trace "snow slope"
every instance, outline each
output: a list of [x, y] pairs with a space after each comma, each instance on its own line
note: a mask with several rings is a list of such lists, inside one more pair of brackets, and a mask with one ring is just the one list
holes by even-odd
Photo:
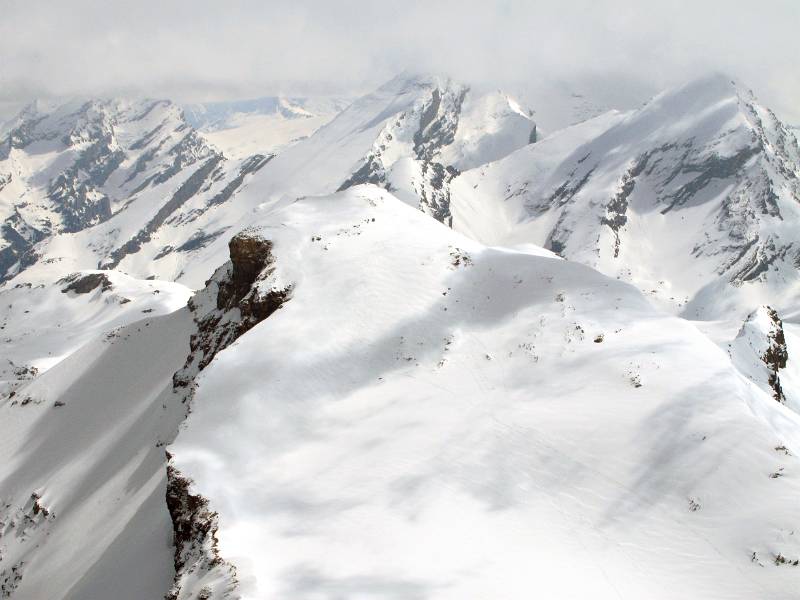
[[4, 307], [0, 328], [3, 344], [0, 354], [0, 381], [30, 378], [36, 373], [44, 371], [76, 351], [95, 337], [148, 316], [168, 314], [184, 307], [192, 291], [179, 284], [170, 282], [137, 280], [116, 271], [90, 271], [71, 274], [61, 279], [30, 281], [0, 288], [0, 304]]
[[163, 598], [173, 578], [172, 526], [167, 508], [164, 443], [170, 440], [185, 412], [179, 400], [175, 403], [171, 376], [185, 360], [192, 323], [186, 308], [167, 316], [150, 317], [94, 337], [81, 348], [30, 382], [17, 388], [15, 397], [0, 400], [0, 493], [0, 588], [2, 596], [16, 599]]
[[736, 371], [726, 354], [689, 323], [656, 311], [637, 290], [573, 262], [483, 246], [451, 231], [375, 187], [359, 186], [333, 197], [307, 198], [262, 218], [255, 233], [270, 240], [275, 261], [264, 286], [292, 290], [283, 307], [220, 353], [200, 376], [191, 414], [170, 450], [174, 463], [219, 513], [219, 550], [236, 567], [242, 598], [459, 598], [477, 596], [572, 598], [793, 598], [798, 573], [780, 560], [800, 558], [800, 540], [796, 539], [798, 417]]

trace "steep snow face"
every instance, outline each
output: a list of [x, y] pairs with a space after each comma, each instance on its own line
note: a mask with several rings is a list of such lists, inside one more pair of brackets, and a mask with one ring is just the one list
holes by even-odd
[[255, 154], [274, 154], [286, 146], [310, 135], [340, 112], [351, 102], [347, 99], [341, 98], [265, 97], [246, 101], [218, 102], [188, 105], [184, 108], [188, 122], [228, 157], [241, 158]]
[[[33, 380], [17, 387], [15, 396], [0, 395], [0, 525], [0, 587], [3, 598], [40, 599], [116, 598], [123, 600], [165, 597], [173, 578], [172, 524], [167, 510], [164, 444], [172, 439], [186, 411], [172, 388], [172, 376], [186, 358], [193, 323], [186, 308], [166, 316], [150, 317], [92, 337], [84, 346]], [[64, 311], [76, 300], [64, 294]], [[52, 334], [46, 328], [40, 335], [45, 344]]]
[[544, 245], [560, 254], [636, 284], [664, 306], [692, 318], [713, 318], [727, 313], [746, 314], [756, 305], [768, 301], [781, 309], [795, 304], [799, 290], [796, 269], [800, 239], [794, 224], [800, 216], [800, 151], [794, 135], [768, 110], [758, 104], [751, 93], [721, 76], [713, 76], [656, 97], [640, 110], [623, 115], [605, 115], [556, 134], [545, 142], [522, 150], [497, 163], [465, 173], [453, 184], [454, 227], [476, 234], [489, 244], [524, 240]]
[[171, 376], [186, 357], [191, 321], [183, 307], [191, 292], [172, 282], [140, 281], [114, 271], [75, 272], [63, 278], [0, 287], [2, 349], [0, 353], [0, 448], [4, 456], [0, 470], [0, 589], [2, 598], [159, 598], [167, 591], [173, 573], [167, 534], [170, 524], [165, 504], [164, 442], [171, 440], [185, 412], [179, 402], [171, 404]]
[[291, 300], [218, 354], [199, 376], [191, 415], [170, 449], [173, 463], [218, 514], [220, 555], [235, 565], [242, 598], [459, 598], [481, 596], [571, 598], [794, 597], [800, 542], [793, 533], [798, 517], [800, 418], [733, 368], [728, 356], [686, 321], [655, 311], [638, 291], [575, 262], [483, 246], [449, 230], [375, 186], [356, 186], [334, 196], [302, 199], [276, 211], [265, 208], [252, 215], [258, 237], [269, 240], [273, 261], [263, 275], [264, 289], [291, 289]]

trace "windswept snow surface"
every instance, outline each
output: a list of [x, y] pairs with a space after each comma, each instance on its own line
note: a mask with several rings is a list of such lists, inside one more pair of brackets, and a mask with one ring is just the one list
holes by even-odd
[[374, 186], [360, 186], [334, 196], [301, 200], [260, 219], [258, 233], [274, 242], [275, 281], [292, 285], [291, 298], [274, 314], [221, 353], [201, 375], [191, 415], [170, 450], [177, 465], [219, 512], [221, 553], [236, 565], [242, 598], [531, 598], [795, 598], [798, 572], [775, 557], [800, 558], [800, 540], [794, 532], [798, 518], [800, 418], [737, 372], [726, 353], [689, 323], [655, 310], [636, 289], [573, 262], [481, 245], [447, 229]]

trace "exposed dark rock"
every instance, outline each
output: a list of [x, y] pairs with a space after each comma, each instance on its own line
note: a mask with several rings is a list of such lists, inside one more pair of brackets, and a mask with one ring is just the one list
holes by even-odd
[[161, 99], [163, 100], [155, 100], [139, 114], [132, 117], [130, 120], [135, 122], [141, 120], [150, 114], [156, 107], [161, 106], [168, 106], [172, 103], [168, 100]]
[[159, 148], [151, 148], [140, 155], [128, 176], [124, 182], [126, 184], [130, 182], [146, 169], [148, 164], [155, 156]]
[[106, 273], [93, 273], [82, 275], [77, 273], [68, 276], [60, 280], [59, 283], [67, 283], [68, 285], [62, 289], [62, 293], [73, 292], [77, 294], [86, 294], [100, 287], [103, 292], [112, 289], [112, 284]]
[[23, 149], [37, 139], [36, 132], [36, 127], [46, 117], [42, 116], [38, 116], [31, 118], [25, 119], [22, 123], [12, 130], [9, 133], [0, 145], [0, 161], [8, 158], [11, 149]]
[[164, 123], [162, 122], [139, 139], [130, 146], [130, 150], [137, 150], [142, 149], [149, 145], [153, 141], [157, 135], [164, 127]]
[[568, 202], [583, 188], [590, 178], [596, 168], [592, 168], [587, 171], [578, 182], [573, 182], [572, 179], [575, 174], [577, 169], [572, 172], [567, 180], [555, 190], [546, 201], [546, 206], [558, 205], [562, 205]]
[[369, 183], [382, 186], [385, 184], [385, 175], [383, 167], [375, 156], [370, 154], [362, 166], [356, 171], [344, 182], [337, 189], [337, 191], [343, 191], [354, 186]]
[[0, 571], [0, 598], [11, 598], [21, 582], [22, 578], [22, 569], [24, 565], [22, 561], [18, 563]]
[[622, 177], [618, 191], [606, 207], [607, 215], [601, 219], [602, 224], [607, 225], [615, 234], [614, 253], [615, 258], [619, 256], [620, 242], [619, 231], [627, 222], [628, 199], [635, 187], [636, 179], [645, 169], [650, 158], [650, 154], [645, 154], [636, 159], [634, 165], [629, 168]]
[[465, 251], [457, 247], [453, 247], [450, 252], [451, 260], [451, 265], [454, 267], [458, 267], [462, 266], [465, 267], [473, 265], [472, 257]]
[[784, 258], [790, 249], [789, 245], [778, 247], [771, 238], [762, 243], [757, 238], [745, 245], [744, 249], [737, 262], [746, 261], [730, 279], [734, 283], [751, 282], [757, 280], [762, 274], [766, 273], [773, 264], [779, 260]]
[[677, 207], [683, 206], [693, 198], [714, 179], [722, 180], [736, 176], [749, 160], [758, 154], [762, 149], [760, 145], [744, 147], [731, 156], [712, 155], [697, 163], [680, 163], [671, 177], [667, 179], [667, 183], [679, 175], [697, 173], [697, 176], [687, 183], [683, 185], [675, 192], [665, 197], [668, 204], [661, 212], [665, 214]]
[[184, 573], [188, 564], [196, 571], [206, 572], [216, 569], [221, 570], [225, 573], [226, 584], [221, 597], [234, 591], [237, 583], [235, 566], [222, 560], [219, 552], [216, 534], [218, 527], [218, 514], [210, 509], [206, 498], [190, 492], [191, 481], [183, 476], [176, 468], [167, 464], [167, 484], [166, 501], [173, 525], [174, 562], [176, 573], [176, 580], [170, 591], [165, 595], [165, 600], [178, 600], [182, 585], [177, 576]]
[[64, 175], [58, 177], [51, 188], [50, 198], [56, 205], [56, 211], [63, 215], [63, 231], [69, 233], [76, 232], [107, 220], [112, 215], [110, 200], [106, 195], [99, 193], [84, 182]]
[[157, 184], [164, 183], [190, 165], [209, 156], [210, 158], [206, 165], [215, 160], [218, 162], [222, 157], [209, 149], [205, 142], [195, 131], [191, 131], [180, 140], [168, 153], [174, 158], [172, 164], [165, 170], [153, 177], [152, 183]]
[[35, 378], [38, 374], [38, 370], [35, 366], [29, 365], [18, 366], [9, 360], [11, 364], [12, 368], [12, 372], [15, 379], [20, 380], [31, 380]]
[[[228, 346], [244, 333], [279, 309], [289, 298], [290, 289], [258, 289], [273, 272], [272, 242], [253, 232], [245, 231], [233, 237], [229, 243], [230, 262], [219, 269], [201, 292], [188, 303], [193, 314], [198, 331], [190, 337], [190, 352], [183, 368], [173, 375], [173, 389], [182, 395], [188, 411], [194, 392], [194, 379], [210, 362], [216, 354]], [[189, 577], [195, 585], [204, 575], [214, 572], [210, 579], [215, 580], [214, 589], [206, 587], [194, 597], [217, 598], [232, 598], [237, 584], [235, 568], [220, 556], [216, 536], [218, 515], [210, 509], [208, 501], [201, 496], [190, 492], [190, 482], [172, 466], [167, 465], [167, 503], [173, 523], [175, 552], [174, 559], [176, 573], [173, 585], [166, 598], [172, 600], [188, 597], [184, 588]]]
[[769, 373], [768, 382], [773, 391], [773, 396], [776, 401], [784, 403], [786, 399], [781, 384], [779, 374], [779, 370], [785, 368], [789, 357], [782, 322], [775, 310], [770, 307], [766, 307], [767, 314], [771, 322], [771, 328], [767, 335], [769, 345], [761, 358], [767, 366]]
[[420, 190], [420, 208], [432, 217], [448, 226], [452, 226], [452, 215], [450, 211], [450, 196], [449, 183], [460, 174], [458, 170], [451, 166], [446, 167], [441, 163], [434, 161], [427, 161], [422, 164], [423, 185]]
[[91, 143], [68, 169], [60, 174], [50, 185], [49, 198], [54, 203], [56, 212], [63, 216], [62, 232], [76, 232], [106, 220], [111, 217], [111, 207], [109, 198], [99, 190], [125, 159], [125, 153], [118, 148], [111, 127], [103, 121], [90, 121], [87, 125], [74, 129], [64, 141], [69, 145], [91, 139]]

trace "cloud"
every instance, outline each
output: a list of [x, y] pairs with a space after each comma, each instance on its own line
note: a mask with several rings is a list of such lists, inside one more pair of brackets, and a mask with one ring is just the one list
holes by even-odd
[[636, 2], [632, 0], [582, 1], [484, 0], [302, 1], [120, 0], [113, 2], [90, 0], [53, 1], [4, 0], [0, 24], [0, 103], [10, 103], [41, 95], [137, 94], [162, 95], [188, 100], [251, 96], [279, 93], [349, 93], [367, 90], [402, 70], [443, 71], [465, 81], [497, 85], [525, 82], [542, 86], [566, 83], [606, 92], [639, 90], [631, 96], [683, 82], [708, 70], [722, 70], [748, 83], [759, 96], [787, 119], [800, 123], [800, 71], [797, 58], [800, 54], [800, 1], [784, 0], [758, 4], [736, 0]]

